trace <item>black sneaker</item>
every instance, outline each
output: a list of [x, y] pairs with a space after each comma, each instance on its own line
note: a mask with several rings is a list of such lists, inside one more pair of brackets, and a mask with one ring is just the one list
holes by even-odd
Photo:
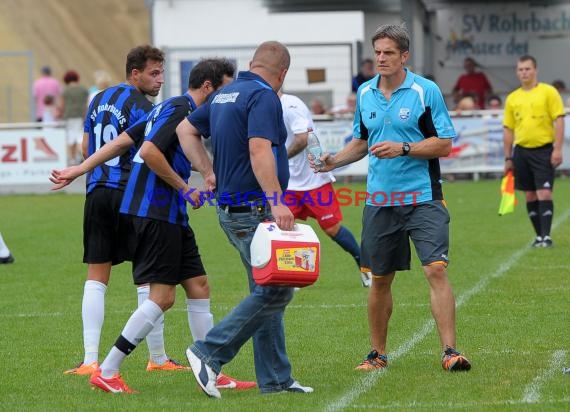
[[542, 241], [541, 247], [548, 248], [553, 247], [553, 242], [551, 237], [549, 236], [545, 236]]
[[0, 258], [0, 264], [6, 264], [13, 263], [14, 261], [14, 259], [12, 255], [10, 254], [6, 257]]
[[536, 236], [536, 237], [531, 245], [533, 247], [542, 247], [543, 241], [542, 237], [540, 236]]

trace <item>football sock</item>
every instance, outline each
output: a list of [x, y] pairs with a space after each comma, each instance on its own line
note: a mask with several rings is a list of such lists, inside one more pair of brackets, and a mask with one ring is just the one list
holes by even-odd
[[[164, 335], [164, 315], [162, 315], [155, 323], [154, 327], [146, 337], [146, 341], [152, 362], [162, 366], [168, 359], [165, 352]], [[138, 307], [149, 297], [150, 289], [150, 285], [145, 285], [137, 287]]]
[[104, 320], [105, 295], [107, 286], [100, 282], [92, 280], [86, 280], [84, 287], [84, 293], [82, 301], [83, 338], [84, 342], [84, 351], [85, 351], [83, 363], [90, 364], [98, 360], [98, 354], [101, 332]]
[[127, 322], [121, 334], [118, 338], [111, 350], [101, 365], [102, 376], [105, 378], [110, 378], [119, 371], [120, 366], [125, 357], [133, 351], [152, 329], [155, 322], [164, 314], [159, 305], [148, 299], [143, 302], [131, 316]]
[[213, 316], [210, 311], [210, 299], [187, 299], [188, 321], [190, 329], [194, 342], [200, 340], [204, 340], [207, 334], [213, 326]]
[[1, 233], [0, 236], [0, 258], [7, 258], [10, 254], [10, 252], [2, 237]]
[[550, 236], [551, 227], [552, 223], [553, 215], [553, 210], [554, 208], [552, 200], [544, 200], [538, 202], [539, 206], [540, 221], [541, 235], [544, 239], [544, 236]]
[[341, 226], [337, 234], [332, 239], [346, 251], [351, 254], [360, 268], [360, 248], [352, 232], [345, 227]]
[[528, 202], [526, 203], [527, 207], [528, 215], [530, 219], [534, 229], [537, 236], [541, 236], [541, 221], [539, 213], [539, 202], [538, 200], [536, 201]]

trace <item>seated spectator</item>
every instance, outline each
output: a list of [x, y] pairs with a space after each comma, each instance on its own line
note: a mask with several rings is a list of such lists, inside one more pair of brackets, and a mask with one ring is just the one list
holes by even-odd
[[490, 95], [487, 100], [487, 109], [494, 110], [498, 110], [502, 109], [502, 101], [500, 97], [496, 95]]
[[559, 79], [552, 81], [552, 86], [556, 88], [561, 94], [566, 92], [566, 86], [564, 81], [560, 79]]
[[468, 115], [472, 113], [464, 113], [466, 112], [470, 112], [479, 108], [476, 102], [476, 96], [472, 93], [467, 93], [461, 97], [456, 106], [455, 109], [456, 114], [460, 116], [464, 115]]
[[480, 109], [484, 109], [487, 98], [492, 92], [492, 87], [485, 74], [481, 72], [476, 72], [475, 69], [479, 66], [473, 58], [467, 57], [464, 61], [464, 68], [466, 72], [459, 77], [453, 89], [454, 101], [457, 105], [461, 97], [468, 93], [474, 93], [476, 99], [476, 103]]
[[347, 97], [345, 104], [337, 106], [331, 108], [330, 113], [336, 116], [349, 115], [353, 115], [355, 111], [356, 105], [356, 92], [351, 92]]
[[311, 100], [310, 107], [312, 113], [316, 115], [323, 115], [327, 114], [327, 110], [325, 105], [323, 101], [319, 98], [313, 98], [315, 99]]
[[352, 91], [355, 93], [360, 85], [374, 77], [376, 73], [373, 59], [368, 58], [361, 61], [360, 69], [357, 75], [353, 77], [352, 82]]

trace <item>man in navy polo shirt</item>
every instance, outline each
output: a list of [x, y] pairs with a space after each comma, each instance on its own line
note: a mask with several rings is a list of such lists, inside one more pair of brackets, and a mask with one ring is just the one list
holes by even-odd
[[276, 92], [281, 88], [290, 64], [290, 56], [286, 46], [270, 40], [258, 46], [250, 65], [250, 71], [239, 73], [237, 80], [221, 90], [206, 104], [191, 114], [176, 129], [183, 146], [201, 145], [200, 136], [211, 136], [217, 189], [218, 213], [220, 224], [232, 244], [239, 252], [247, 273], [251, 293], [234, 308], [231, 313], [210, 331], [204, 340], [196, 341], [186, 352], [197, 382], [208, 396], [220, 398], [220, 394], [214, 384], [222, 366], [232, 360], [246, 341], [253, 337], [254, 356], [257, 380], [262, 394], [286, 391], [308, 393], [314, 390], [301, 385], [291, 377], [291, 366], [286, 353], [283, 318], [285, 308], [295, 293], [291, 287], [261, 286], [254, 284], [250, 256], [250, 246], [254, 232], [259, 223], [266, 220], [274, 220], [282, 230], [292, 230], [294, 218], [288, 207], [279, 200], [287, 185], [289, 176], [286, 146], [286, 132], [280, 100]]

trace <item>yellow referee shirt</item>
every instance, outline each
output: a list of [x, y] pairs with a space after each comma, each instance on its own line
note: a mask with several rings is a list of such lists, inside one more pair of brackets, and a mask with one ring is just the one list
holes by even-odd
[[544, 83], [538, 83], [537, 86], [530, 90], [525, 90], [519, 88], [508, 95], [505, 105], [503, 124], [506, 127], [514, 131], [514, 144], [526, 148], [534, 148], [543, 146], [550, 143], [553, 143], [555, 139], [553, 121], [560, 116], [564, 116], [565, 112], [562, 99], [558, 91], [553, 87]]

